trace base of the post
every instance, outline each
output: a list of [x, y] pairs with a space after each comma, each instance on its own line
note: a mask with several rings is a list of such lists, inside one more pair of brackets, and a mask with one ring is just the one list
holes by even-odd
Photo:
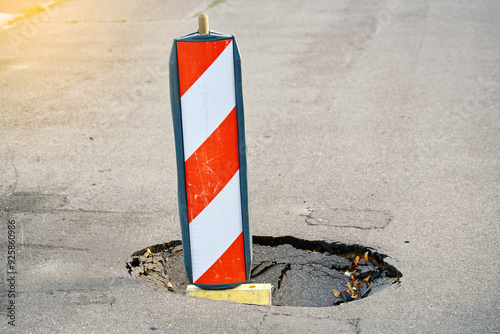
[[271, 284], [243, 284], [235, 288], [215, 290], [201, 289], [194, 285], [187, 285], [186, 294], [188, 295], [218, 300], [224, 300], [247, 304], [266, 305], [271, 305]]

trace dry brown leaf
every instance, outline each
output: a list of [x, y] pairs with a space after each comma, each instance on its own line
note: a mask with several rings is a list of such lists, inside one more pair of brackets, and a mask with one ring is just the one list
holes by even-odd
[[366, 253], [365, 251], [364, 258], [366, 262], [369, 262], [369, 256], [368, 258], [369, 252], [368, 250]]
[[146, 257], [150, 256], [151, 254], [152, 256], [152, 253], [148, 247], [147, 249], [143, 256]]
[[369, 276], [368, 276], [363, 280], [366, 282], [368, 282], [369, 281], [371, 277]]
[[353, 264], [355, 265], [353, 266], [357, 266], [358, 262], [360, 258], [361, 257], [357, 256], [356, 257]]
[[334, 296], [338, 298], [340, 296], [340, 292], [334, 289], [333, 290]]

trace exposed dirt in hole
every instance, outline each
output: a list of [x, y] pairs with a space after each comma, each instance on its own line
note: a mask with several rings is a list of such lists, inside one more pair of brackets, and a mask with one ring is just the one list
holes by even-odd
[[[310, 241], [288, 236], [281, 237], [253, 236], [253, 257], [250, 283], [272, 283], [272, 299], [273, 305], [320, 307], [331, 306], [367, 297], [380, 290], [398, 282], [402, 275], [396, 268], [383, 262], [386, 255], [377, 253], [373, 249], [357, 245], [347, 245], [322, 241]], [[147, 282], [167, 291], [184, 294], [188, 283], [184, 267], [182, 245], [181, 241], [177, 240], [163, 244], [155, 245], [136, 252], [129, 259], [126, 265], [131, 274], [141, 277]]]

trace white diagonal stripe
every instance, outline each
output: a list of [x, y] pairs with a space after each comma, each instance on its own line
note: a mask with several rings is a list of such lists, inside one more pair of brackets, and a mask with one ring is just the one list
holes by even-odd
[[231, 245], [242, 232], [242, 220], [240, 196], [239, 171], [238, 171], [219, 194], [209, 204], [189, 225], [192, 269], [193, 273], [193, 282], [197, 281], [217, 260]]
[[183, 138], [185, 160], [187, 160], [196, 150], [213, 132], [222, 122], [232, 110], [236, 104], [235, 99], [234, 69], [233, 52], [233, 45], [231, 41], [219, 56], [201, 76], [184, 94], [181, 98], [181, 106]]

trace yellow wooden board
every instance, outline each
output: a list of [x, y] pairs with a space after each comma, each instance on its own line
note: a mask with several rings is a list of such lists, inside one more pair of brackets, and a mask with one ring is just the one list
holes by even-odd
[[218, 300], [225, 300], [248, 304], [267, 305], [271, 305], [271, 284], [243, 284], [235, 288], [215, 290], [201, 289], [193, 285], [187, 285], [186, 294], [188, 295]]

